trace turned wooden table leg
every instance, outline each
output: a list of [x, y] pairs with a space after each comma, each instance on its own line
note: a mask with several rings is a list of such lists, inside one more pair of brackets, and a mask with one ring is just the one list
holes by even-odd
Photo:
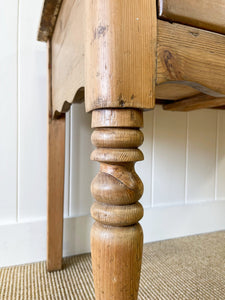
[[133, 300], [137, 299], [141, 266], [143, 235], [141, 227], [138, 223], [143, 214], [143, 208], [138, 202], [142, 195], [143, 185], [140, 179], [134, 171], [134, 163], [144, 159], [141, 151], [137, 149], [143, 143], [143, 135], [139, 129], [143, 124], [142, 110], [155, 108], [156, 54], [156, 43], [157, 39], [156, 20], [156, 0], [150, 0], [85, 0], [86, 21], [85, 32], [85, 105], [87, 113], [92, 111], [92, 126], [95, 130], [92, 137], [93, 144], [98, 148], [91, 154], [91, 159], [100, 162], [100, 172], [92, 182], [92, 194], [96, 201], [92, 207], [91, 212], [93, 217], [96, 221], [91, 231], [91, 244], [95, 292], [97, 300]]
[[136, 161], [143, 160], [143, 154], [137, 147], [141, 145], [143, 141], [143, 134], [139, 129], [143, 124], [143, 112], [133, 109], [103, 109], [92, 112], [92, 127], [96, 128], [92, 135], [92, 143], [98, 148], [91, 154], [91, 159], [100, 162], [100, 171], [94, 179], [91, 186], [92, 195], [97, 201], [92, 205], [91, 212], [92, 216], [96, 221], [92, 227], [91, 236], [91, 244], [93, 271], [96, 299], [99, 300], [120, 300], [137, 299], [141, 267], [143, 243], [143, 234], [141, 226], [138, 222], [143, 217], [143, 210], [142, 205], [137, 201], [141, 198], [143, 191], [143, 184], [133, 168]]

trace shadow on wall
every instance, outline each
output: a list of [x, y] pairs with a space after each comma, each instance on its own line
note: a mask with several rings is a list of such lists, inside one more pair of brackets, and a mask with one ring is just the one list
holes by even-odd
[[66, 153], [69, 147], [69, 157], [66, 168], [66, 181], [68, 184], [64, 189], [69, 189], [68, 198], [64, 202], [68, 201], [68, 216], [72, 217], [85, 215], [89, 214], [90, 208], [93, 201], [90, 190], [91, 181], [97, 173], [99, 167], [98, 163], [90, 161], [90, 155], [94, 148], [91, 143], [91, 113], [85, 113], [84, 103], [79, 104], [73, 104], [66, 123], [66, 130], [69, 131], [69, 137], [66, 141]]

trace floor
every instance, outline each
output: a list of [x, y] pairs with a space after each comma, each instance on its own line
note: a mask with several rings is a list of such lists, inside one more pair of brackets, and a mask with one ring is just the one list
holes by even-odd
[[[147, 244], [144, 247], [143, 263], [139, 295], [139, 300], [180, 300], [185, 299], [192, 300], [210, 300], [214, 299], [219, 300], [225, 300], [225, 231], [218, 232], [175, 239]], [[94, 293], [91, 269], [91, 263], [90, 254], [64, 258], [64, 267], [62, 271], [51, 273], [46, 272], [45, 262], [31, 264], [0, 269], [0, 300], [54, 300], [59, 299], [94, 300]]]

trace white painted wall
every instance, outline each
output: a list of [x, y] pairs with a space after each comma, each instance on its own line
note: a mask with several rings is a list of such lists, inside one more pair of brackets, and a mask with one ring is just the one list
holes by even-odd
[[[0, 175], [0, 266], [4, 266], [42, 260], [46, 258], [46, 200], [47, 174], [46, 170], [47, 160], [47, 60], [46, 44], [36, 41], [37, 32], [43, 1], [16, 0], [0, 1], [0, 37], [1, 43], [0, 56]], [[145, 192], [141, 201], [145, 208], [145, 215], [142, 221], [146, 242], [198, 233], [225, 229], [225, 111], [205, 110], [188, 113], [165, 112], [158, 106], [155, 111], [145, 112], [145, 141], [142, 149], [145, 155], [145, 161], [138, 163], [136, 168], [145, 185]], [[72, 106], [72, 111], [66, 115], [66, 153], [64, 221], [64, 256], [89, 251], [89, 233], [92, 222], [89, 211], [92, 200], [89, 188], [90, 183], [97, 171], [99, 164], [90, 162], [89, 157], [92, 147], [90, 141], [90, 114], [85, 114], [83, 103]]]

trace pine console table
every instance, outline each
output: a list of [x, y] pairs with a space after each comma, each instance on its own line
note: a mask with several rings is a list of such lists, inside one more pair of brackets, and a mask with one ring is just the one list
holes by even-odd
[[45, 0], [38, 36], [38, 40], [48, 42], [49, 48], [49, 138], [48, 161], [48, 240], [47, 267], [49, 271], [60, 269], [62, 265], [63, 192], [64, 180], [64, 158], [65, 122], [64, 115], [70, 108], [71, 104], [85, 100], [86, 111], [92, 113], [92, 143], [97, 147], [91, 155], [91, 159], [100, 162], [100, 170], [91, 185], [92, 194], [96, 201], [90, 210], [95, 222], [91, 234], [92, 261], [96, 300], [126, 300], [137, 299], [142, 257], [143, 233], [138, 221], [143, 217], [143, 209], [139, 201], [143, 192], [143, 184], [134, 169], [134, 163], [143, 159], [143, 153], [137, 148], [143, 143], [143, 135], [140, 129], [143, 125], [143, 111], [153, 109], [156, 104], [161, 104], [165, 110], [178, 111], [187, 111], [204, 108], [225, 107], [225, 0], [62, 0]]

